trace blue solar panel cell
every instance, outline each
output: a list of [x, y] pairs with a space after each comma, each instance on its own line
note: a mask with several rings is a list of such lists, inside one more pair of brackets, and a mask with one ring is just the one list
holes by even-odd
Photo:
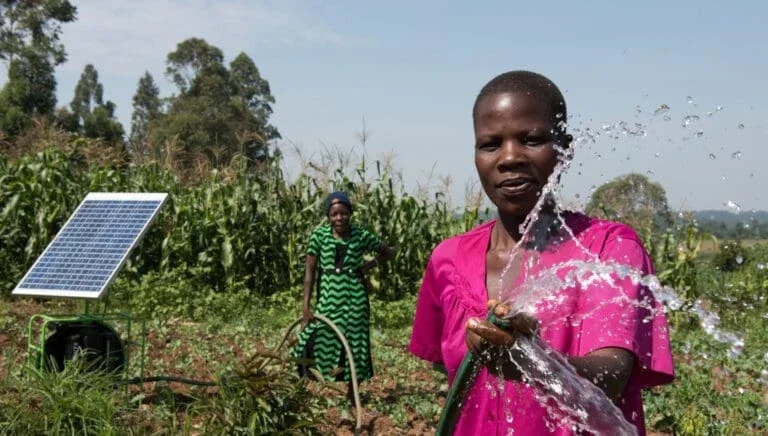
[[91, 193], [83, 201], [64, 226], [14, 290], [13, 294], [23, 295], [60, 296], [87, 298], [96, 298], [100, 297], [158, 212], [168, 194]]

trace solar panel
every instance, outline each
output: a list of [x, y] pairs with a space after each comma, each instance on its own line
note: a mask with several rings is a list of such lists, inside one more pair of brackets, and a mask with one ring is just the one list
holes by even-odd
[[114, 278], [135, 246], [141, 238], [167, 198], [167, 193], [89, 193], [13, 291], [13, 295], [23, 295], [57, 297], [99, 298]]

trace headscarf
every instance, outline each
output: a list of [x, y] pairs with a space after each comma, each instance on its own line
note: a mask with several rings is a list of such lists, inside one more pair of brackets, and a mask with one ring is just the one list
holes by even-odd
[[328, 216], [331, 206], [335, 203], [340, 203], [346, 206], [351, 214], [353, 210], [351, 202], [344, 192], [336, 191], [328, 195], [326, 200], [325, 211], [326, 216]]

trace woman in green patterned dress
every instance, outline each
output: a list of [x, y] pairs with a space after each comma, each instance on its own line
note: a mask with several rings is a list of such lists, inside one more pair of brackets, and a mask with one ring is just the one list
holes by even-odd
[[[330, 319], [343, 333], [352, 351], [358, 382], [373, 377], [370, 347], [369, 327], [370, 309], [365, 274], [375, 266], [391, 257], [390, 248], [375, 235], [367, 230], [350, 223], [352, 205], [345, 193], [333, 192], [327, 198], [325, 211], [329, 222], [313, 230], [307, 252], [303, 293], [303, 308], [302, 329], [294, 355], [314, 360], [314, 366], [327, 380], [348, 381], [351, 395], [351, 378], [344, 348], [332, 330], [323, 323], [317, 322], [310, 323], [313, 313], [310, 306], [313, 285], [317, 277], [318, 295], [315, 311]], [[375, 258], [364, 263], [363, 255], [370, 252], [376, 252]], [[299, 366], [306, 376], [306, 368]]]

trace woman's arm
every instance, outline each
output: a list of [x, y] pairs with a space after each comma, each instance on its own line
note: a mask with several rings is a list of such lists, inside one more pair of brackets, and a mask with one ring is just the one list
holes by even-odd
[[303, 288], [302, 327], [306, 325], [311, 320], [312, 316], [311, 308], [310, 304], [313, 284], [317, 265], [317, 257], [308, 254], [306, 258], [305, 267], [305, 272]]
[[[536, 335], [537, 325], [535, 319], [522, 314], [510, 318], [508, 327], [502, 328], [485, 320], [471, 319], [468, 324], [466, 340], [469, 350], [481, 357], [491, 371], [507, 378], [520, 380], [521, 376], [518, 365], [527, 366], [532, 362], [518, 351], [512, 348], [518, 337], [530, 338]], [[590, 381], [602, 390], [614, 403], [619, 399], [630, 377], [634, 364], [634, 355], [627, 350], [610, 347], [596, 350], [582, 357], [572, 357], [567, 360], [580, 376]], [[499, 305], [495, 309], [496, 315], [502, 317], [506, 315], [506, 307]], [[510, 353], [514, 354], [516, 364], [511, 362]], [[495, 305], [495, 301], [490, 301], [488, 306]]]
[[624, 349], [611, 347], [596, 350], [582, 357], [570, 357], [567, 361], [576, 369], [577, 373], [597, 386], [615, 403], [617, 403], [631, 375], [634, 364], [634, 354]]
[[381, 242], [377, 251], [377, 255], [370, 261], [364, 263], [361, 267], [362, 272], [366, 273], [373, 268], [383, 262], [389, 260], [392, 256], [392, 251], [390, 247], [385, 243]]

